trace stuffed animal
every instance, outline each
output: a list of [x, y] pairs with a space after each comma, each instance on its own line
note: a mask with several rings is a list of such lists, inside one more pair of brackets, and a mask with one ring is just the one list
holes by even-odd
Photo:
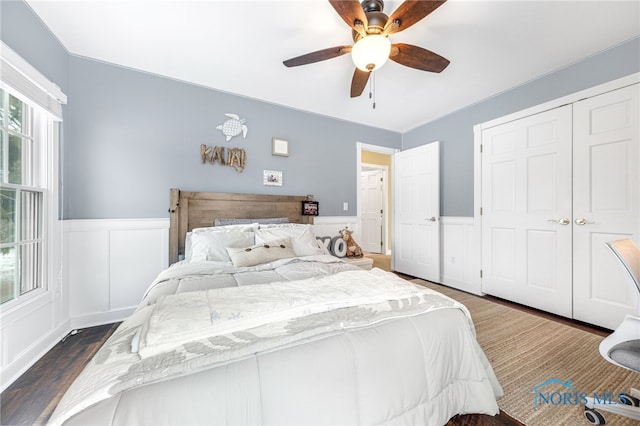
[[361, 248], [355, 241], [352, 236], [352, 232], [346, 228], [339, 231], [341, 237], [346, 243], [347, 248], [346, 253], [346, 257], [353, 257], [358, 258], [363, 257], [363, 253]]

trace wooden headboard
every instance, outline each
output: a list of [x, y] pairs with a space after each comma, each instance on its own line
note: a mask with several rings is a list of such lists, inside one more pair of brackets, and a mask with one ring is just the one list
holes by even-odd
[[170, 189], [170, 200], [169, 263], [175, 263], [178, 259], [180, 254], [184, 254], [184, 249], [186, 233], [195, 228], [213, 226], [215, 218], [235, 218], [258, 219], [282, 217], [287, 217], [291, 223], [313, 223], [313, 216], [302, 216], [302, 201], [306, 200], [306, 196], [223, 193], [182, 191], [178, 189]]

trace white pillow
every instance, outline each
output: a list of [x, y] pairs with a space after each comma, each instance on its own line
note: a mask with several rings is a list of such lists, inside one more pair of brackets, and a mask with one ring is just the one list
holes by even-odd
[[[193, 233], [218, 232], [240, 231], [251, 232], [255, 232], [258, 228], [258, 223], [254, 223], [250, 224], [233, 225], [221, 226], [207, 227], [195, 228], [186, 234], [185, 241], [185, 260], [190, 261], [192, 257], [192, 237]], [[226, 259], [227, 262], [230, 259]]]
[[278, 259], [291, 258], [295, 257], [295, 253], [291, 246], [291, 240], [286, 238], [253, 245], [249, 247], [241, 248], [228, 247], [227, 250], [229, 256], [235, 267], [245, 267], [258, 265], [268, 263]]
[[282, 225], [275, 225], [261, 226], [256, 232], [256, 244], [282, 238], [290, 238], [296, 256], [304, 256], [326, 254], [319, 246], [310, 224], [284, 224]]
[[230, 260], [226, 247], [246, 247], [255, 244], [255, 233], [247, 231], [236, 231], [230, 230], [225, 232], [192, 232], [190, 237], [191, 243], [191, 257], [187, 260], [194, 261], [216, 261], [227, 262]]

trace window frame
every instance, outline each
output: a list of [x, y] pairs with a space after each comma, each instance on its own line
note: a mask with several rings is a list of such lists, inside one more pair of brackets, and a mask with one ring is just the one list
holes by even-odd
[[[39, 220], [41, 228], [39, 239], [40, 243], [40, 259], [36, 267], [40, 282], [38, 287], [20, 295], [22, 283], [18, 279], [14, 289], [16, 297], [0, 304], [0, 320], [6, 315], [28, 304], [44, 297], [59, 293], [62, 256], [62, 227], [59, 218], [58, 204], [59, 194], [59, 149], [61, 120], [5, 82], [0, 80], [0, 87], [6, 94], [6, 101], [10, 95], [20, 100], [31, 109], [32, 143], [32, 156], [31, 165], [32, 181], [29, 185], [9, 183], [1, 183], [2, 188], [15, 189], [17, 209], [21, 202], [18, 194], [22, 191], [37, 192], [41, 194], [41, 212]], [[19, 251], [26, 243], [22, 239], [20, 226], [16, 225], [16, 240], [12, 245]], [[9, 143], [8, 121], [1, 125], [8, 143]], [[21, 266], [16, 262], [16, 274], [22, 274]], [[20, 221], [21, 212], [17, 210], [16, 216]], [[16, 260], [20, 256], [16, 252]]]

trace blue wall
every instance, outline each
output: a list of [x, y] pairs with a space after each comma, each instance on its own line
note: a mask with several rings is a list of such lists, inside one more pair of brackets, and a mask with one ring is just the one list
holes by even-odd
[[631, 74], [640, 72], [640, 37], [586, 59], [573, 65], [441, 118], [408, 132], [403, 135], [402, 148], [404, 150], [437, 140], [441, 141], [441, 216], [473, 216], [473, 184], [474, 172], [473, 155], [474, 139], [473, 126], [496, 118]]
[[[290, 109], [116, 66], [72, 56], [70, 60], [69, 112], [66, 117], [65, 167], [65, 218], [126, 218], [167, 216], [169, 188], [204, 191], [303, 195], [312, 193], [319, 202], [321, 215], [355, 215], [356, 197], [356, 141], [399, 149], [401, 138], [400, 134]], [[244, 148], [247, 154], [246, 168], [242, 174], [227, 166], [201, 164], [200, 144]], [[248, 131], [246, 139], [238, 136], [226, 142], [225, 137], [216, 127], [227, 119], [224, 113], [235, 113], [246, 120]], [[283, 187], [263, 186], [264, 169], [283, 171]], [[272, 136], [289, 140], [289, 157], [272, 156]], [[342, 211], [343, 202], [349, 202], [350, 211]]]

